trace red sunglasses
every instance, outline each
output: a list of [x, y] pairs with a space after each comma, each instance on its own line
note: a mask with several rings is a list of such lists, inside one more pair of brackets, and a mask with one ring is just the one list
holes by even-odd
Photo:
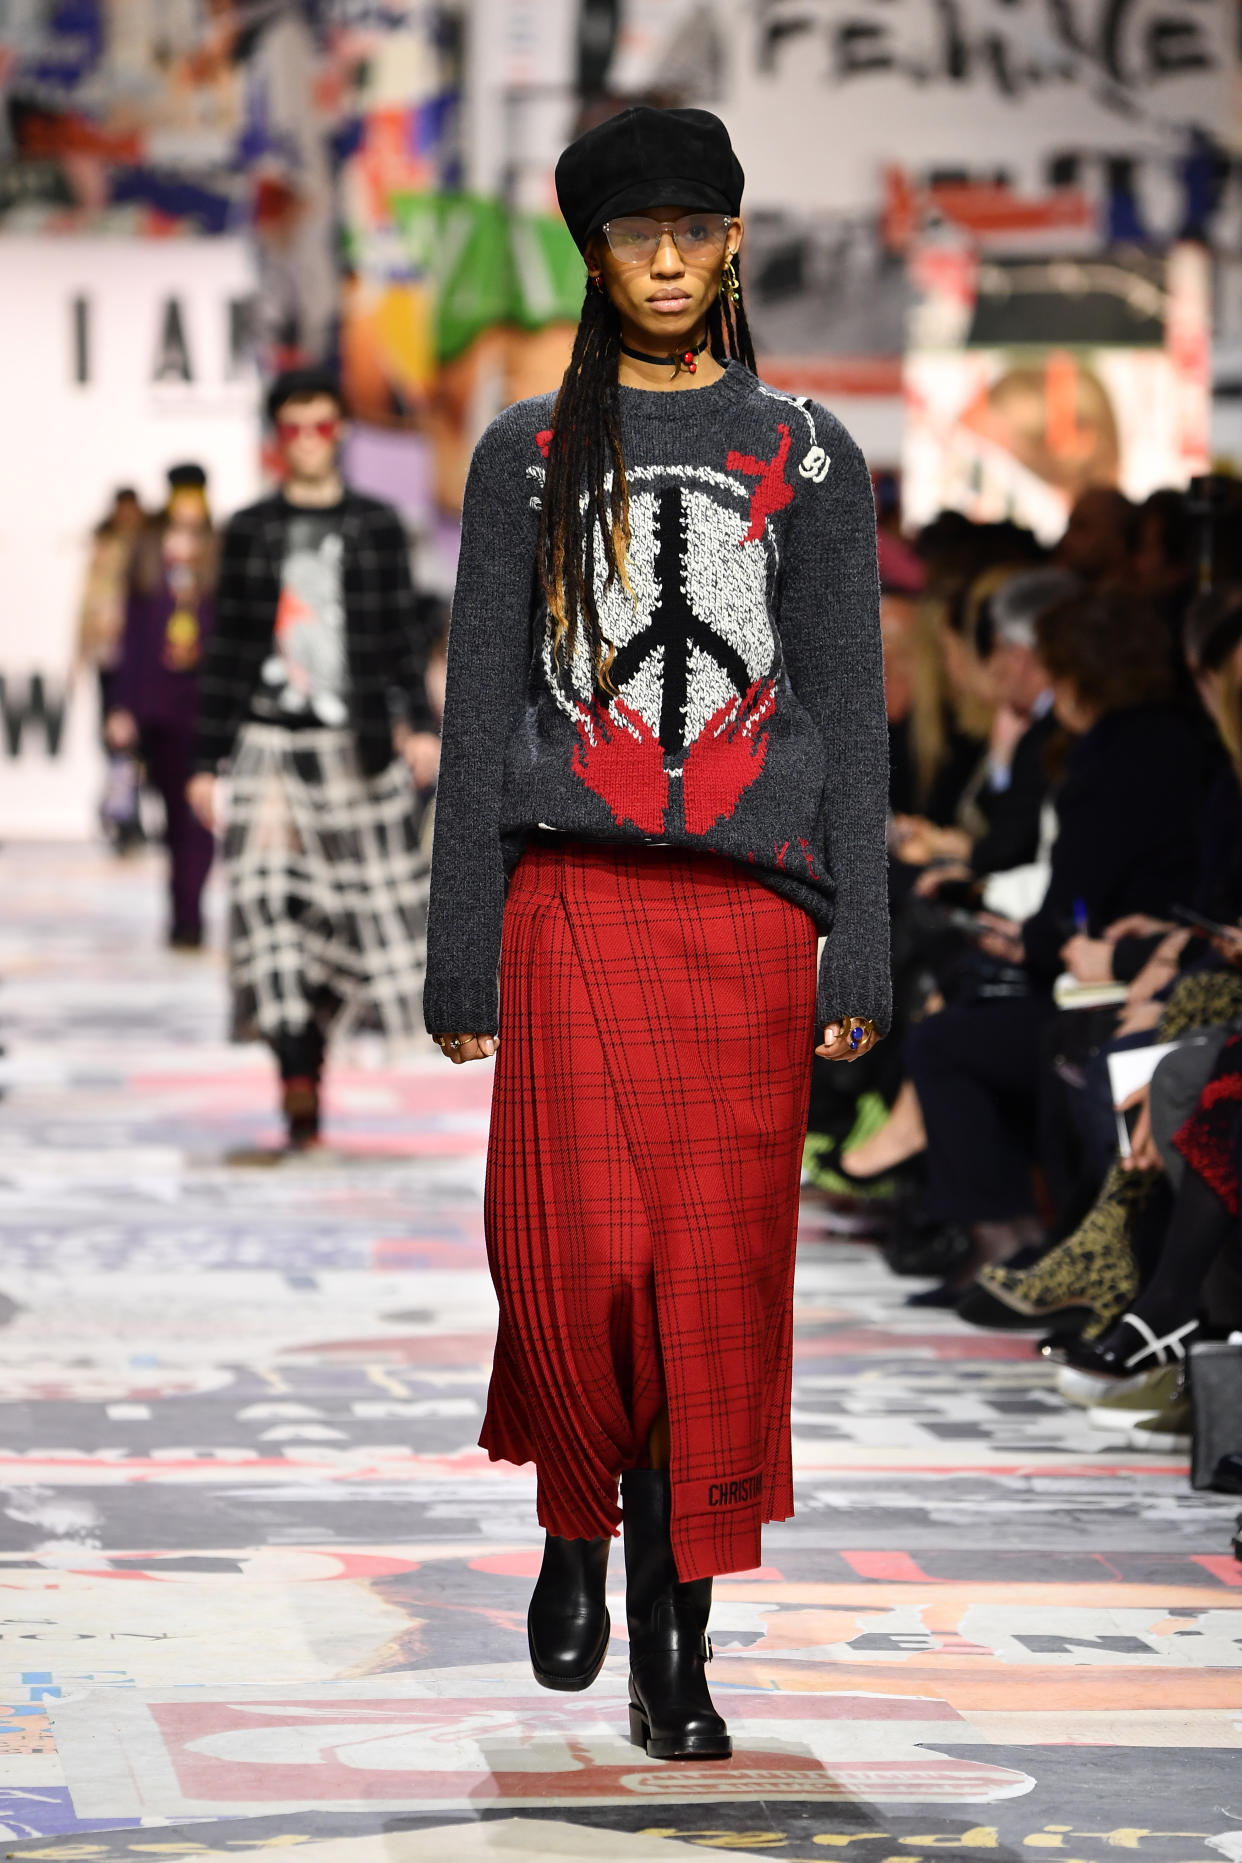
[[276, 429], [279, 440], [284, 444], [289, 444], [303, 435], [314, 433], [323, 440], [333, 439], [339, 431], [339, 420], [334, 417], [310, 422], [301, 422], [293, 420], [278, 420]]

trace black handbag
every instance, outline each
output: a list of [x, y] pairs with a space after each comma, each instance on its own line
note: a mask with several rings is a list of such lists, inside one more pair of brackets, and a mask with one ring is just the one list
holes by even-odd
[[1242, 1454], [1242, 1340], [1203, 1342], [1191, 1344], [1189, 1358], [1189, 1384], [1193, 1421], [1191, 1484], [1197, 1490], [1213, 1489], [1215, 1472], [1223, 1457]]

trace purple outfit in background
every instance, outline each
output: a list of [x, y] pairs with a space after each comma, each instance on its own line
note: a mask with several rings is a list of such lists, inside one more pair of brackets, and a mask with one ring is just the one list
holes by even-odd
[[127, 601], [125, 627], [111, 697], [113, 707], [131, 713], [138, 724], [142, 753], [150, 780], [162, 797], [167, 821], [166, 838], [170, 858], [173, 932], [191, 941], [201, 934], [201, 897], [214, 855], [214, 839], [195, 817], [186, 800], [186, 787], [192, 772], [191, 752], [197, 699], [197, 668], [215, 617], [210, 596], [201, 596], [194, 608], [199, 624], [199, 656], [192, 668], [178, 671], [167, 663], [168, 624], [177, 604], [165, 576], [151, 592], [131, 587]]

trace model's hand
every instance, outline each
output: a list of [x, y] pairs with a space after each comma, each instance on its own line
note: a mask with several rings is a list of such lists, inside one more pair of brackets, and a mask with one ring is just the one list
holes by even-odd
[[216, 793], [217, 778], [211, 772], [199, 772], [189, 779], [186, 789], [186, 797], [192, 811], [204, 828], [211, 833], [215, 833], [217, 822]]
[[[870, 1019], [848, 1015], [829, 1024], [824, 1029], [824, 1042], [815, 1048], [816, 1056], [835, 1061], [855, 1061], [868, 1052], [880, 1039]], [[851, 1039], [855, 1030], [858, 1034], [858, 1040]]]
[[132, 714], [124, 710], [119, 709], [109, 713], [104, 726], [104, 736], [108, 747], [114, 751], [121, 752], [131, 750], [137, 745], [139, 733], [137, 723]]
[[410, 771], [413, 782], [418, 789], [430, 789], [435, 783], [439, 772], [441, 740], [434, 732], [412, 732], [405, 736], [399, 748]]
[[488, 1034], [438, 1034], [434, 1038], [447, 1058], [456, 1065], [470, 1061], [491, 1058], [499, 1046], [499, 1037]]
[[1114, 946], [1108, 939], [1093, 939], [1082, 933], [1077, 933], [1061, 947], [1060, 956], [1067, 970], [1080, 984], [1111, 983]]

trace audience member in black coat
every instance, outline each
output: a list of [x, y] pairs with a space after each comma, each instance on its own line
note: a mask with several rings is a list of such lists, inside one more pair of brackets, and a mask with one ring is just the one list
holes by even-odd
[[981, 879], [1034, 862], [1039, 852], [1042, 811], [1050, 789], [1049, 765], [1051, 745], [1058, 731], [1050, 704], [1031, 719], [1014, 749], [1007, 786], [998, 792], [986, 811], [989, 826], [971, 849], [969, 867], [972, 878]]
[[1167, 643], [1158, 619], [1118, 591], [1102, 590], [1070, 599], [1041, 616], [1036, 629], [1039, 652], [1050, 679], [1058, 722], [1073, 739], [1057, 804], [1059, 825], [1046, 897], [1039, 910], [1022, 925], [996, 920], [983, 944], [995, 959], [1022, 969], [1028, 982], [1027, 994], [958, 1002], [914, 1028], [909, 1043], [909, 1065], [927, 1128], [928, 1212], [939, 1219], [971, 1226], [975, 1264], [1005, 1258], [1038, 1236], [1031, 1172], [1042, 1031], [1052, 1011], [1050, 985], [1062, 965], [1061, 951], [1076, 930], [1097, 932], [1132, 912], [1163, 916], [1193, 882], [1196, 856], [1192, 825], [1202, 796], [1202, 761], [1193, 729], [1168, 701]]
[[[1046, 566], [990, 574], [991, 589], [977, 605], [971, 633], [980, 659], [985, 661], [995, 708], [985, 759], [972, 772], [973, 811], [985, 825], [973, 838], [960, 827], [936, 830], [925, 821], [902, 841], [900, 857], [890, 860], [890, 890], [893, 907], [894, 1032], [891, 1039], [851, 1073], [847, 1093], [878, 1092], [891, 1109], [892, 1125], [838, 1159], [841, 1176], [864, 1184], [873, 1174], [867, 1151], [911, 1138], [922, 1143], [916, 1104], [904, 1081], [904, 1033], [933, 985], [952, 993], [954, 974], [975, 964], [973, 946], [941, 899], [973, 902], [987, 876], [1035, 863], [1040, 850], [1043, 812], [1050, 788], [1050, 747], [1058, 732], [1047, 675], [1035, 651], [1035, 624], [1043, 611], [1083, 587], [1076, 575]], [[840, 1101], [842, 1088], [827, 1069], [813, 1094], [813, 1130], [833, 1130], [826, 1100]], [[848, 1131], [853, 1121], [852, 1105], [836, 1108], [836, 1124]]]

